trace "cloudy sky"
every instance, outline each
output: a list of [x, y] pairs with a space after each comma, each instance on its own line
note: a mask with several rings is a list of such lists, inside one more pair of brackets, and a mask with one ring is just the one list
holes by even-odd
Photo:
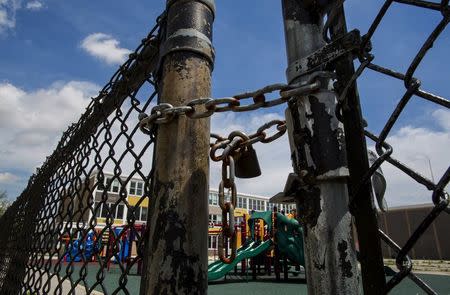
[[[87, 105], [91, 96], [95, 95], [153, 25], [155, 19], [163, 9], [165, 1], [112, 1], [0, 0], [0, 190], [6, 189], [12, 200], [20, 193], [30, 175], [51, 152], [62, 133], [70, 123], [76, 121]], [[247, 90], [252, 90], [268, 84], [285, 81], [286, 62], [280, 1], [268, 0], [250, 1], [218, 0], [214, 36], [217, 57], [213, 77], [213, 93], [214, 97], [227, 96]], [[394, 156], [408, 163], [430, 179], [432, 172], [436, 181], [450, 164], [450, 111], [414, 97], [392, 132], [389, 141], [395, 147]], [[377, 63], [404, 72], [425, 39], [440, 20], [440, 13], [394, 4], [372, 41]], [[287, 139], [284, 137], [270, 145], [256, 145], [263, 174], [259, 179], [238, 181], [238, 191], [270, 196], [283, 189], [286, 177], [291, 170]], [[402, 83], [367, 71], [359, 82], [364, 115], [372, 131], [379, 132], [404, 91]], [[416, 73], [423, 83], [423, 89], [450, 98], [450, 77], [448, 67], [448, 55], [450, 35], [447, 29], [436, 43]], [[273, 118], [283, 118], [283, 106], [273, 109], [244, 114], [219, 114], [212, 119], [212, 130], [223, 135], [237, 129], [252, 133], [263, 123]], [[429, 202], [430, 194], [387, 164], [382, 167], [388, 179], [387, 201], [391, 206]], [[349, 29], [358, 28], [365, 33], [382, 1], [347, 0], [346, 6]], [[211, 188], [218, 186], [219, 167], [212, 164]]]

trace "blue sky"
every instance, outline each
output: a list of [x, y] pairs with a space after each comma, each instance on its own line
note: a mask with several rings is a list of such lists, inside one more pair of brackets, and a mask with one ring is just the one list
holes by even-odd
[[[133, 50], [154, 24], [155, 19], [163, 10], [166, 1], [38, 1], [0, 0], [0, 104], [4, 103], [0, 113], [14, 119], [0, 120], [0, 134], [5, 140], [0, 146], [0, 189], [6, 189], [12, 199], [22, 190], [30, 174], [51, 152], [55, 142], [70, 122], [78, 118], [90, 95], [94, 95], [109, 79], [128, 50]], [[227, 96], [277, 82], [285, 82], [286, 61], [281, 10], [281, 1], [267, 0], [252, 1], [218, 0], [213, 42], [216, 49], [216, 62], [213, 77], [213, 97]], [[435, 177], [440, 176], [450, 161], [448, 153], [450, 116], [448, 111], [415, 97], [395, 127], [392, 139], [399, 147], [398, 156], [429, 176], [429, 167], [424, 158], [430, 158]], [[398, 4], [394, 4], [372, 41], [377, 63], [404, 72], [422, 43], [442, 17], [439, 13]], [[402, 83], [368, 71], [359, 81], [363, 111], [371, 129], [379, 132], [404, 91]], [[415, 74], [423, 81], [423, 89], [449, 98], [450, 78], [448, 67], [450, 35], [446, 29]], [[255, 147], [261, 150], [260, 158], [269, 164], [264, 167], [268, 178], [250, 183], [243, 182], [239, 185], [247, 192], [271, 195], [284, 187], [284, 178], [290, 170], [286, 139], [269, 147]], [[250, 132], [261, 122], [261, 118], [283, 117], [283, 106], [250, 114], [238, 115], [221, 115], [213, 120], [213, 129], [224, 134], [233, 126]], [[392, 179], [388, 200], [391, 204], [420, 203], [428, 201], [424, 191], [396, 174], [392, 168], [386, 167], [386, 172]], [[358, 28], [365, 33], [382, 3], [378, 1], [347, 0], [346, 6], [349, 29]], [[34, 118], [37, 127], [24, 126], [17, 117], [44, 114], [48, 120], [43, 123]], [[106, 47], [94, 47], [106, 39], [115, 51], [102, 52]], [[284, 161], [273, 160], [274, 154], [284, 155]], [[28, 149], [13, 147], [25, 144], [35, 145]], [[212, 188], [217, 175], [212, 171]], [[60, 107], [53, 106], [56, 101]]]

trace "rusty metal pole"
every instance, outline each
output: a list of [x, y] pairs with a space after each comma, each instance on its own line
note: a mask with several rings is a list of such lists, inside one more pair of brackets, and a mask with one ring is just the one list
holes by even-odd
[[[141, 283], [141, 294], [207, 294], [207, 249], [208, 215], [209, 163], [210, 122], [209, 118], [193, 119], [181, 116], [170, 123], [159, 125], [155, 148], [153, 194], [150, 200], [150, 210], [148, 220], [149, 230], [146, 248], [146, 261]], [[214, 56], [212, 44], [212, 27], [215, 10], [214, 0], [167, 0], [167, 20], [161, 52], [162, 62], [162, 76], [159, 86], [159, 102], [178, 106], [188, 104], [191, 100], [204, 97], [210, 97], [211, 78]]]
[[[351, 217], [348, 206], [347, 179], [349, 175], [347, 166], [343, 126], [336, 117], [335, 113], [337, 98], [329, 79], [322, 75], [318, 77], [321, 87], [318, 91], [305, 97], [300, 97], [290, 102], [286, 114], [294, 171], [301, 177], [296, 200], [298, 211], [304, 214], [300, 217], [304, 227], [304, 241], [306, 272], [309, 294], [360, 294], [359, 277], [351, 225]], [[325, 45], [322, 35], [324, 12], [322, 5], [328, 1], [282, 0], [288, 64], [287, 77], [290, 84], [305, 82], [317, 73], [305, 73], [298, 65], [304, 64], [301, 60]]]

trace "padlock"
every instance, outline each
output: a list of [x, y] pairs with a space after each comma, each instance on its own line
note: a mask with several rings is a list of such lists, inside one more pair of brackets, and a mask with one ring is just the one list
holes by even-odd
[[256, 152], [252, 146], [250, 145], [240, 152], [239, 156], [235, 159], [235, 176], [239, 178], [253, 178], [261, 175], [261, 171], [258, 160]]

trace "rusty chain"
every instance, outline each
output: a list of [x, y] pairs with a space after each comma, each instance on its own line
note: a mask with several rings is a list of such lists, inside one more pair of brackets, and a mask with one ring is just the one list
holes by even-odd
[[[235, 131], [231, 132], [227, 138], [225, 138], [213, 133], [212, 132], [211, 137], [217, 140], [209, 145], [211, 146], [210, 157], [214, 162], [223, 161], [230, 152], [231, 151], [238, 151], [246, 147], [258, 142], [265, 143], [270, 143], [284, 135], [287, 129], [286, 125], [286, 121], [282, 120], [273, 120], [264, 124], [254, 133], [250, 135], [247, 135], [241, 131]], [[267, 135], [267, 130], [271, 129], [272, 127], [276, 127], [276, 132], [268, 137]], [[224, 152], [220, 155], [216, 155], [217, 150], [224, 149]]]
[[[245, 148], [257, 142], [268, 143], [280, 138], [286, 131], [286, 122], [281, 120], [273, 120], [262, 125], [255, 133], [248, 135], [241, 131], [232, 131], [227, 138], [221, 136], [216, 134], [211, 134], [211, 138], [217, 140], [210, 144], [211, 148], [210, 155], [211, 159], [216, 162], [222, 161], [222, 178], [218, 188], [219, 201], [219, 205], [222, 210], [222, 229], [219, 236], [218, 249], [219, 257], [222, 262], [229, 264], [236, 258], [237, 238], [234, 223], [234, 209], [236, 208], [237, 196], [237, 188], [235, 182], [235, 159], [240, 157]], [[230, 240], [231, 252], [230, 256], [226, 258], [225, 249], [228, 239]], [[230, 201], [225, 202], [225, 189], [230, 189]], [[277, 132], [270, 136], [266, 133], [271, 127], [276, 127]], [[222, 155], [216, 155], [217, 150], [223, 149]]]
[[[272, 107], [286, 103], [290, 99], [295, 96], [302, 96], [307, 95], [319, 89], [321, 84], [319, 78], [323, 76], [329, 76], [329, 73], [322, 72], [318, 72], [313, 75], [304, 83], [297, 85], [275, 84], [269, 85], [255, 91], [238, 94], [232, 97], [214, 98], [204, 98], [194, 99], [184, 106], [173, 106], [167, 103], [162, 103], [152, 108], [150, 115], [143, 113], [139, 115], [139, 124], [141, 131], [147, 134], [151, 134], [153, 125], [169, 123], [176, 118], [183, 115], [193, 119], [209, 117], [218, 112], [225, 112], [229, 111], [236, 112], [242, 112]], [[266, 100], [266, 95], [279, 90], [280, 97], [272, 100]], [[252, 103], [245, 105], [241, 105], [241, 101], [246, 99], [252, 99]]]
[[[63, 281], [68, 280], [73, 288], [80, 283], [88, 294], [98, 287], [106, 293], [130, 292], [128, 278], [130, 268], [137, 264], [142, 257], [143, 242], [142, 233], [137, 233], [135, 209], [128, 203], [125, 190], [121, 188], [114, 203], [109, 203], [107, 191], [112, 185], [106, 182], [104, 170], [107, 164], [113, 164], [112, 178], [118, 181], [123, 188], [130, 182], [134, 174], [146, 183], [143, 194], [136, 206], [148, 199], [151, 174], [143, 171], [143, 158], [149, 156], [149, 148], [155, 139], [154, 129], [157, 125], [171, 122], [182, 115], [192, 119], [209, 117], [218, 112], [244, 112], [285, 104], [291, 97], [311, 94], [320, 87], [320, 80], [315, 79], [299, 85], [274, 84], [255, 91], [217, 99], [209, 98], [198, 98], [183, 106], [161, 104], [153, 108], [148, 115], [144, 115], [157, 92], [144, 102], [138, 96], [143, 84], [156, 87], [154, 72], [160, 43], [159, 29], [165, 18], [164, 12], [157, 20], [157, 24], [89, 105], [79, 121], [69, 127], [60, 140], [56, 149], [37, 172], [30, 179], [24, 191], [0, 219], [0, 294], [22, 294], [49, 293], [52, 288], [61, 294]], [[353, 107], [346, 100], [348, 90], [364, 71], [369, 69], [402, 81], [406, 91], [379, 135], [366, 131], [366, 136], [375, 142], [379, 158], [361, 179], [359, 183], [353, 183], [353, 197], [357, 199], [359, 186], [370, 178], [376, 169], [384, 162], [392, 164], [432, 192], [431, 198], [435, 206], [401, 248], [390, 237], [380, 230], [381, 237], [397, 254], [396, 260], [399, 271], [388, 283], [387, 293], [406, 277], [410, 278], [429, 294], [436, 294], [432, 289], [412, 272], [413, 261], [408, 254], [415, 244], [441, 212], [450, 213], [448, 193], [444, 190], [450, 179], [450, 168], [435, 183], [392, 157], [394, 149], [387, 141], [388, 135], [413, 95], [450, 109], [450, 100], [421, 89], [421, 81], [413, 76], [427, 52], [448, 24], [450, 17], [449, 0], [436, 2], [413, 0], [386, 0], [362, 41], [358, 56], [360, 66], [347, 84], [339, 86], [341, 90], [337, 110], [341, 119], [345, 109]], [[394, 2], [439, 12], [443, 18], [424, 43], [404, 74], [373, 63], [375, 57], [370, 52], [369, 43], [377, 28], [391, 6]], [[237, 190], [235, 182], [234, 164], [241, 151], [257, 142], [269, 143], [286, 133], [285, 121], [275, 120], [262, 125], [254, 134], [248, 135], [236, 130], [227, 137], [212, 134], [211, 157], [214, 161], [222, 161], [222, 178], [219, 188], [219, 204], [222, 210], [224, 225], [219, 242], [221, 260], [232, 262], [236, 254], [236, 235], [234, 224]], [[88, 263], [86, 251], [79, 245], [77, 250], [73, 241], [78, 237], [85, 240], [89, 232], [99, 227], [97, 217], [83, 220], [85, 214], [95, 215], [105, 209], [105, 225], [93, 236], [99, 240], [108, 233], [112, 236], [111, 248], [104, 258], [98, 251], [93, 253], [98, 268], [96, 282], [87, 281]], [[105, 263], [118, 255], [119, 242], [125, 235], [126, 229], [136, 234], [137, 256], [128, 262], [117, 261], [122, 276], [114, 290], [107, 290]], [[125, 230], [118, 233], [113, 232], [115, 210], [123, 203], [131, 214], [126, 220]], [[107, 183], [99, 198], [84, 204], [77, 201], [81, 196], [94, 194], [94, 190]], [[339, 0], [330, 10], [323, 36], [329, 42], [327, 33], [335, 16], [335, 10], [345, 1]], [[137, 127], [152, 137], [143, 147], [136, 147]], [[134, 165], [131, 175], [123, 180], [121, 165], [130, 158]], [[63, 261], [68, 257], [73, 260], [76, 256], [66, 250], [70, 247], [78, 251], [82, 261], [78, 264]], [[128, 119], [138, 114], [140, 119], [139, 126], [127, 126]], [[224, 251], [228, 239], [231, 239], [232, 253], [226, 258]], [[281, 97], [268, 101], [266, 96], [277, 90]], [[126, 142], [126, 149], [120, 152], [116, 145], [123, 138]], [[93, 180], [94, 188], [89, 186], [89, 176], [95, 171], [98, 177]], [[226, 202], [225, 189], [231, 190], [231, 199]], [[62, 240], [66, 235], [69, 240], [67, 247], [63, 245]], [[275, 127], [276, 132], [269, 136], [266, 132]], [[223, 154], [217, 155], [218, 149], [223, 149]]]
[[[232, 155], [229, 154], [224, 156], [222, 163], [222, 179], [219, 185], [218, 195], [219, 197], [219, 205], [222, 211], [222, 229], [219, 235], [218, 246], [218, 253], [221, 261], [228, 264], [234, 261], [236, 257], [237, 245], [237, 236], [235, 228], [234, 213], [237, 203], [237, 190], [235, 182], [235, 174], [234, 159]], [[229, 238], [230, 242], [231, 253], [229, 257], [226, 257], [225, 250]], [[225, 189], [231, 190], [230, 201], [226, 202], [225, 197]]]

